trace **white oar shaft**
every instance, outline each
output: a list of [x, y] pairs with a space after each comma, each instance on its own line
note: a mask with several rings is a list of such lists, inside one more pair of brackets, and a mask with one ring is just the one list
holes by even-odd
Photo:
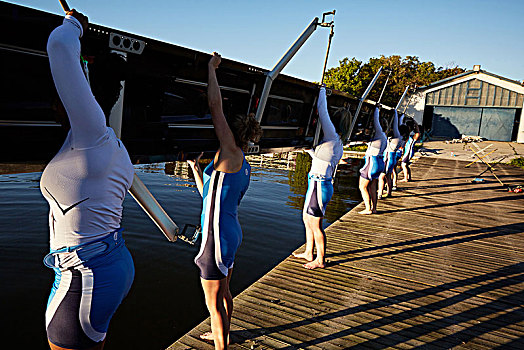
[[135, 173], [132, 185], [129, 191], [132, 196], [163, 233], [169, 241], [173, 242], [177, 240], [177, 236], [179, 231], [179, 228], [171, 219], [140, 179]]

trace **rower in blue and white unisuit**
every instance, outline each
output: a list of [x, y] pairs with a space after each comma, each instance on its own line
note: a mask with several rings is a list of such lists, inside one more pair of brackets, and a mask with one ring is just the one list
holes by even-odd
[[397, 166], [402, 159], [403, 154], [406, 143], [409, 137], [409, 127], [403, 123], [404, 119], [404, 114], [402, 114], [399, 119], [399, 124], [398, 129], [401, 136], [397, 149], [396, 154], [396, 160], [393, 166], [393, 169], [391, 173], [392, 185], [392, 190], [396, 190], [397, 188], [398, 173], [397, 172]]
[[93, 67], [91, 78], [99, 84], [93, 91], [97, 91], [96, 100], [90, 88], [80, 62], [80, 38], [88, 23], [86, 17], [73, 10], [69, 12], [62, 24], [51, 33], [47, 47], [52, 76], [59, 96], [68, 116], [58, 115], [70, 128], [63, 146], [43, 171], [40, 183], [41, 192], [49, 204], [50, 253], [44, 258], [44, 263], [55, 271], [55, 278], [48, 301], [45, 317], [48, 341], [52, 349], [102, 349], [111, 318], [130, 288], [134, 277], [133, 261], [122, 237], [121, 222], [124, 198], [132, 182], [134, 170], [127, 151], [112, 129], [106, 126], [106, 119], [113, 105], [118, 100], [121, 77], [106, 73], [122, 71], [113, 65], [120, 57], [98, 62]]
[[408, 118], [405, 123], [408, 127], [410, 131], [409, 137], [404, 146], [404, 150], [401, 163], [402, 170], [404, 177], [400, 182], [407, 182], [412, 181], [410, 165], [412, 157], [414, 156], [414, 146], [416, 142], [417, 142], [421, 135], [420, 129], [417, 123], [411, 118]]
[[[340, 119], [337, 130], [330, 119], [327, 104], [326, 90], [323, 86], [320, 90], [317, 106], [323, 137], [320, 143], [314, 149], [306, 151], [312, 156], [312, 163], [308, 178], [308, 188], [306, 194], [303, 212], [303, 220], [306, 231], [306, 244], [305, 251], [301, 253], [292, 253], [295, 257], [304, 259], [309, 262], [303, 265], [306, 269], [325, 268], [326, 237], [322, 225], [322, 220], [325, 214], [326, 208], [333, 194], [333, 178], [338, 164], [343, 154], [343, 147], [341, 139], [345, 136], [348, 123], [349, 113], [346, 109], [342, 108], [337, 111], [334, 116], [335, 120]], [[316, 246], [317, 255], [313, 260], [313, 251]]]
[[378, 179], [384, 168], [384, 164], [383, 153], [387, 144], [387, 139], [383, 130], [387, 128], [387, 124], [384, 119], [380, 119], [379, 114], [379, 108], [378, 105], [375, 109], [373, 118], [374, 134], [368, 145], [365, 156], [365, 165], [360, 169], [359, 188], [361, 192], [365, 206], [365, 209], [359, 212], [359, 214], [372, 214], [376, 213], [377, 203], [377, 185]]
[[249, 142], [258, 142], [262, 132], [261, 127], [252, 114], [232, 116], [226, 119], [222, 107], [222, 99], [215, 71], [221, 63], [221, 56], [214, 52], [208, 64], [208, 102], [215, 132], [220, 143], [220, 147], [202, 174], [199, 164], [200, 155], [194, 160], [188, 160], [192, 170], [198, 190], [204, 200], [201, 217], [202, 239], [200, 250], [194, 261], [200, 269], [201, 283], [204, 291], [206, 304], [210, 313], [211, 321], [211, 331], [201, 335], [202, 339], [214, 341], [216, 349], [227, 349], [233, 305], [233, 301], [229, 286], [236, 252], [242, 240], [242, 232], [238, 218], [238, 207], [249, 186], [251, 170], [242, 150], [247, 149]]
[[387, 143], [386, 149], [384, 153], [384, 161], [385, 165], [384, 170], [379, 176], [378, 193], [378, 199], [381, 199], [382, 197], [385, 186], [387, 186], [387, 195], [389, 198], [392, 194], [392, 174], [394, 170], [396, 164], [398, 160], [397, 152], [400, 147], [401, 143], [401, 135], [399, 129], [399, 120], [398, 114], [395, 108], [392, 123], [392, 137], [388, 138]]
[[248, 188], [251, 174], [251, 167], [244, 157], [240, 170], [233, 172], [216, 171], [214, 159], [203, 171], [203, 208], [201, 216], [202, 238], [202, 244], [199, 252], [195, 259], [195, 263], [199, 267], [202, 278], [208, 280], [219, 280], [225, 278], [233, 265], [236, 252], [242, 241], [242, 232], [238, 218], [238, 206]]

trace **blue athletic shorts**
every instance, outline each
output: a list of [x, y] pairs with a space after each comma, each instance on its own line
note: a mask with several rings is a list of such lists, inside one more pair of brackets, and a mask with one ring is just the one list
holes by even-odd
[[131, 287], [134, 277], [134, 268], [132, 258], [126, 246], [119, 230], [114, 232], [100, 240], [83, 245], [50, 252], [43, 261], [46, 265], [53, 268], [56, 275], [48, 301], [46, 313], [46, 326], [47, 336], [50, 342], [60, 347], [80, 349], [94, 347], [105, 339], [110, 320]]
[[360, 170], [360, 175], [364, 178], [368, 180], [378, 179], [380, 175], [384, 170], [385, 166], [384, 164], [384, 160], [383, 156], [365, 156], [365, 162], [364, 166]]
[[402, 159], [402, 162], [406, 164], [410, 164], [411, 158], [413, 157], [414, 153], [414, 142], [412, 138], [410, 137], [406, 143], [404, 147], [404, 151]]
[[400, 149], [396, 151], [396, 159], [395, 163], [397, 164], [399, 161], [400, 160], [401, 160], [403, 154], [401, 149]]
[[332, 182], [332, 178], [326, 178], [312, 174], [308, 174], [308, 188], [306, 194], [303, 212], [309, 215], [316, 217], [324, 217], [327, 205], [331, 199], [334, 191]]
[[385, 170], [383, 171], [387, 174], [391, 174], [397, 162], [397, 152], [385, 152], [384, 155]]

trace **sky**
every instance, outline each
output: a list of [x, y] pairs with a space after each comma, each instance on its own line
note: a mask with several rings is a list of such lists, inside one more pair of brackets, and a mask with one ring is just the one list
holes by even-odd
[[[343, 0], [339, 1], [285, 0], [148, 0], [68, 0], [69, 6], [86, 14], [91, 22], [209, 53], [217, 51], [224, 57], [270, 70], [316, 16], [322, 18], [322, 13], [336, 9], [334, 35], [329, 55], [328, 68], [338, 66], [341, 59], [354, 57], [364, 62], [381, 55], [418, 56], [421, 61], [431, 61], [442, 67], [457, 66], [471, 70], [474, 64], [480, 64], [482, 69], [515, 80], [524, 80], [524, 0]], [[319, 27], [285, 68], [282, 73], [310, 81], [320, 81], [325, 57], [329, 33], [329, 28]], [[63, 13], [58, 0], [8, 0], [10, 2], [58, 14]]]

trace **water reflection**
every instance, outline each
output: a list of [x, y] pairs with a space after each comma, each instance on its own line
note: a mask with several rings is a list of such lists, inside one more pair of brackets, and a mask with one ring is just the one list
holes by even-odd
[[[135, 262], [136, 276], [131, 292], [116, 314], [107, 341], [107, 348], [152, 349], [165, 348], [206, 317], [207, 313], [199, 283], [198, 270], [192, 261], [199, 248], [181, 242], [169, 243], [158, 229], [130, 196], [125, 196], [123, 217], [124, 237]], [[48, 249], [48, 206], [37, 187], [41, 173], [0, 175], [0, 275], [9, 286], [0, 290], [0, 300], [9, 301], [0, 303], [0, 313], [8, 322], [3, 332], [16, 339], [20, 348], [45, 348], [44, 309], [53, 278], [53, 272], [42, 265], [42, 258]], [[232, 293], [236, 295], [253, 283], [284, 259], [305, 240], [301, 216], [311, 159], [307, 154], [297, 152], [276, 157], [267, 156], [250, 159], [252, 166], [252, 181], [238, 212], [243, 231], [243, 242], [238, 251], [231, 285]], [[137, 173], [167, 212], [179, 225], [199, 223], [202, 199], [197, 191], [186, 163], [179, 162], [136, 166]], [[360, 201], [354, 169], [341, 165], [336, 177], [334, 195], [327, 209], [325, 225], [335, 221]]]
[[[253, 169], [251, 182], [260, 181], [261, 177], [269, 176], [274, 183], [289, 184], [289, 192], [285, 205], [300, 211], [303, 209], [308, 182], [308, 174], [311, 167], [312, 159], [308, 154], [302, 151], [275, 153], [245, 156]], [[360, 194], [358, 190], [357, 172], [361, 165], [361, 160], [349, 158], [339, 164], [334, 183], [334, 195], [328, 206], [324, 222], [324, 227], [334, 222], [344, 213], [360, 201]], [[187, 163], [178, 161], [163, 164], [163, 170], [167, 175], [192, 180], [193, 174]], [[287, 180], [282, 177], [273, 177], [262, 169], [281, 170], [287, 170]], [[144, 171], [153, 172], [161, 170], [161, 165], [141, 166]], [[200, 164], [203, 170], [209, 164], [210, 160], [201, 159]], [[182, 186], [195, 187], [194, 182]]]

